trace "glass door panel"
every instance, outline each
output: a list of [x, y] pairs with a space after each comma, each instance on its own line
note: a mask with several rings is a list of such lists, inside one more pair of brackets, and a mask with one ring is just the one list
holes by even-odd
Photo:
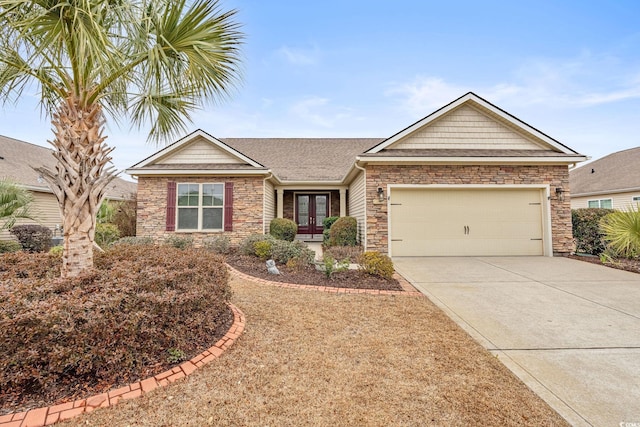
[[314, 223], [314, 233], [322, 233], [323, 227], [323, 220], [327, 217], [328, 207], [328, 195], [315, 195], [315, 212]]

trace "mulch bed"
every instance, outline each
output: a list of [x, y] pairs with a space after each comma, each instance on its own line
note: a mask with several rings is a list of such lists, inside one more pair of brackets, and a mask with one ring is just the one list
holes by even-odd
[[590, 255], [570, 255], [569, 258], [591, 263], [601, 265], [612, 268], [623, 270], [640, 274], [640, 260], [620, 259], [616, 259], [611, 262], [602, 262], [599, 257]]
[[256, 257], [252, 256], [237, 254], [233, 254], [226, 257], [227, 262], [233, 267], [239, 271], [254, 277], [276, 282], [329, 287], [357, 289], [396, 290], [402, 291], [402, 287], [396, 279], [387, 280], [383, 278], [367, 274], [357, 270], [351, 270], [334, 273], [332, 278], [327, 278], [323, 272], [316, 270], [314, 266], [310, 266], [298, 268], [289, 268], [285, 265], [277, 265], [281, 275], [276, 275], [268, 273], [265, 262]]

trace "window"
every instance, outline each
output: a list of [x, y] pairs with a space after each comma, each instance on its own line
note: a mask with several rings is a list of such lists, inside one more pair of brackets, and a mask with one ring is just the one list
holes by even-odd
[[205, 183], [201, 184], [185, 183], [181, 183], [177, 185], [177, 230], [223, 230], [224, 183]]
[[589, 200], [588, 203], [588, 207], [591, 208], [605, 208], [612, 209], [612, 199], [601, 199], [597, 200]]
[[633, 202], [636, 203], [640, 203], [640, 196], [634, 196], [632, 199]]

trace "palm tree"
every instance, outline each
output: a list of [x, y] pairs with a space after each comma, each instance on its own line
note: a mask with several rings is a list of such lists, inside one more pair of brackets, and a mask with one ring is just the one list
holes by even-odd
[[33, 201], [33, 197], [29, 191], [19, 186], [10, 180], [4, 178], [0, 180], [0, 231], [10, 229], [15, 223], [17, 219], [34, 219], [30, 212], [30, 206]]
[[103, 131], [106, 117], [117, 121], [125, 117], [139, 128], [150, 123], [149, 139], [158, 142], [184, 132], [191, 113], [208, 102], [223, 98], [239, 79], [239, 55], [243, 36], [233, 19], [235, 11], [222, 12], [217, 0], [59, 0], [0, 0], [0, 98], [5, 102], [18, 99], [26, 89], [38, 88], [42, 109], [52, 122], [54, 155], [57, 160], [55, 170], [41, 168], [37, 171], [45, 178], [58, 200], [63, 217], [64, 236], [63, 277], [74, 277], [93, 266], [93, 245], [97, 213], [107, 185], [116, 175]]

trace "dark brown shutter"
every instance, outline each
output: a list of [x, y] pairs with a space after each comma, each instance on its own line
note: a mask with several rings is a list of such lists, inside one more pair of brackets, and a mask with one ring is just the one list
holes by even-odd
[[233, 229], [232, 225], [233, 221], [233, 190], [234, 182], [225, 182], [224, 207], [224, 231], [232, 231]]
[[169, 181], [167, 184], [167, 192], [166, 215], [166, 231], [175, 231], [176, 211], [176, 182]]

